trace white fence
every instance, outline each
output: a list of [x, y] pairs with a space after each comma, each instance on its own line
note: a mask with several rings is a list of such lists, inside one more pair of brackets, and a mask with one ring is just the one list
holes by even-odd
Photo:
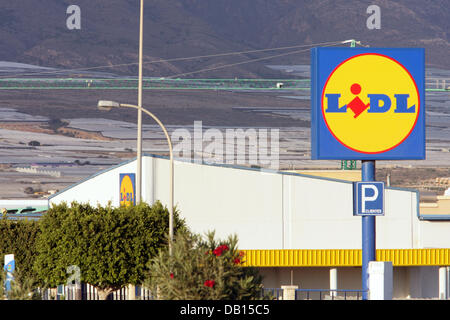
[[[56, 288], [47, 289], [42, 292], [42, 300], [77, 300], [77, 289], [76, 285], [61, 285]], [[93, 286], [89, 284], [83, 284], [79, 287], [80, 292], [78, 294], [82, 300], [99, 300], [98, 290]], [[135, 294], [136, 300], [154, 300], [153, 296], [150, 290], [140, 286], [135, 286]], [[113, 292], [109, 295], [107, 300], [129, 300], [129, 290], [127, 286]]]

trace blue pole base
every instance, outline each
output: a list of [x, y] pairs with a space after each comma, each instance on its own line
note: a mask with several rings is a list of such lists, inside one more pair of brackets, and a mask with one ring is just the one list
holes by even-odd
[[[363, 216], [362, 219], [362, 287], [363, 291], [362, 300], [368, 300], [369, 292], [368, 282], [369, 278], [368, 270], [369, 262], [372, 261], [376, 261], [376, 248], [375, 244], [376, 238], [376, 233], [375, 216]], [[375, 181], [375, 160], [362, 160], [362, 181]]]

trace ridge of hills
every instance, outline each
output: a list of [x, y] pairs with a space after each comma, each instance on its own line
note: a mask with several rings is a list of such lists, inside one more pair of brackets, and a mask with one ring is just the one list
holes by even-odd
[[[234, 52], [345, 40], [354, 38], [371, 47], [426, 47], [426, 65], [450, 69], [449, 51], [450, 7], [447, 0], [375, 0], [371, 1], [325, 0], [310, 1], [304, 0], [217, 0], [213, 1], [197, 0], [154, 0], [145, 2], [144, 58], [144, 76], [172, 76], [268, 56], [287, 51], [282, 51], [235, 55], [174, 62], [148, 63], [149, 61]], [[127, 75], [137, 75], [139, 19], [139, 0], [133, 0], [78, 0], [77, 4], [81, 10], [81, 30], [69, 30], [65, 23], [69, 16], [66, 11], [71, 2], [66, 0], [23, 0], [15, 2], [0, 2], [0, 61], [11, 61], [49, 67], [72, 69], [101, 66], [124, 65], [119, 67], [95, 69], [99, 71]], [[189, 75], [189, 77], [221, 78], [238, 77], [274, 77], [279, 75], [278, 71], [267, 68], [267, 64], [309, 64], [309, 51], [301, 53]], [[367, 7], [374, 4], [381, 8], [381, 30], [370, 30], [366, 27]]]

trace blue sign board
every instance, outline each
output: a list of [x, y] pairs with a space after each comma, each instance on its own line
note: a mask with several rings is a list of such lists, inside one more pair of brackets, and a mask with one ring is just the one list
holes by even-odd
[[6, 272], [5, 287], [5, 288], [8, 293], [11, 289], [11, 283], [14, 279], [13, 272], [14, 274], [15, 268], [15, 263], [14, 254], [9, 254], [4, 256], [4, 271]]
[[119, 175], [119, 202], [121, 206], [126, 206], [135, 205], [136, 203], [135, 194], [136, 196], [135, 185], [135, 174], [133, 173], [125, 173]]
[[354, 215], [359, 216], [384, 216], [384, 182], [379, 182], [373, 181], [365, 182], [354, 182]]
[[373, 160], [425, 159], [425, 76], [424, 49], [420, 48], [313, 48], [311, 54], [311, 139], [312, 159]]

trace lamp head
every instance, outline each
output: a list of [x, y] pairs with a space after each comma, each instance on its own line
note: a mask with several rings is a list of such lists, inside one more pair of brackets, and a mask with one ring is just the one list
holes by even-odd
[[100, 100], [97, 106], [99, 110], [108, 111], [109, 111], [113, 108], [117, 108], [120, 107], [120, 104], [114, 101]]

